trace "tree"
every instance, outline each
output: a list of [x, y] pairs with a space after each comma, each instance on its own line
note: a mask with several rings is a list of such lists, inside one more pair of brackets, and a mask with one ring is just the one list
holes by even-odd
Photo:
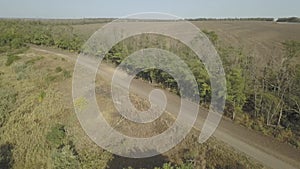
[[232, 113], [232, 119], [234, 120], [236, 116], [236, 113], [240, 113], [241, 112], [246, 100], [245, 91], [244, 93], [245, 85], [245, 81], [242, 75], [242, 70], [236, 68], [232, 70], [231, 71], [228, 75], [227, 73], [227, 91], [228, 93], [227, 100], [233, 105], [234, 109]]

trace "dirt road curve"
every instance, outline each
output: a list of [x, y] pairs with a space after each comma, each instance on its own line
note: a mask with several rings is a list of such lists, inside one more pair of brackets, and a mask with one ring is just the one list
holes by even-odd
[[[223, 118], [217, 130], [215, 131], [214, 135], [218, 140], [222, 141], [231, 146], [237, 150], [246, 154], [259, 162], [268, 168], [281, 169], [293, 169], [300, 168], [300, 151], [294, 148], [287, 144], [280, 143], [274, 140], [273, 138], [264, 136], [259, 133], [245, 128], [236, 124], [234, 124], [229, 120]], [[131, 90], [135, 93], [144, 98], [148, 99], [148, 95], [154, 87], [142, 81], [135, 79], [131, 84]], [[32, 47], [33, 50], [46, 53], [51, 54], [65, 58], [75, 62], [77, 58], [76, 54], [72, 54], [67, 52], [54, 49], [36, 47]], [[175, 116], [177, 116], [180, 104], [180, 99], [179, 97], [168, 92], [165, 92], [168, 102], [167, 107], [167, 111], [172, 113]], [[101, 76], [110, 81], [114, 71], [114, 68], [108, 65], [102, 63], [99, 71], [98, 72]], [[200, 108], [198, 118], [195, 125], [195, 128], [200, 130], [207, 114], [207, 110], [203, 108]], [[88, 67], [91, 60], [87, 60], [86, 62], [80, 64]]]

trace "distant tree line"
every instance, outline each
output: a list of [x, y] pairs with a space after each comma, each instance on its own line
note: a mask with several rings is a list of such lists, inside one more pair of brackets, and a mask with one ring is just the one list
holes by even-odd
[[73, 19], [43, 19], [25, 18], [16, 18], [12, 19], [0, 18], [0, 22], [3, 21], [7, 21], [24, 22], [28, 22], [41, 24], [46, 25], [56, 25], [54, 26], [63, 25], [78, 25], [93, 24], [97, 24], [106, 23], [110, 22], [114, 20], [114, 18], [91, 18]]
[[299, 23], [300, 22], [300, 18], [296, 17], [291, 17], [287, 18], [281, 18], [277, 19], [276, 23], [277, 22], [298, 22]]
[[185, 20], [192, 21], [274, 21], [274, 18], [197, 18], [193, 19], [187, 19]]

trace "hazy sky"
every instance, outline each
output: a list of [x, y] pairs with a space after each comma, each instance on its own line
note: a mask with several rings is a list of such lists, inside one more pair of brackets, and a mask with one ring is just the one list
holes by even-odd
[[0, 0], [0, 17], [10, 17], [33, 18], [71, 18], [104, 17], [120, 17], [134, 13], [147, 12], [161, 12], [168, 13], [185, 18], [208, 17], [275, 17], [300, 16], [300, 0], [219, 0], [142, 0], [66, 0]]

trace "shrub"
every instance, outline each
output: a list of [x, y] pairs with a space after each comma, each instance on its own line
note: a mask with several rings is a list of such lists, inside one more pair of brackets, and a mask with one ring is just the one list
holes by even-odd
[[48, 143], [52, 146], [56, 148], [62, 145], [64, 140], [66, 136], [65, 126], [60, 124], [56, 124], [55, 126], [51, 128], [51, 130], [47, 133], [46, 138]]
[[61, 169], [76, 169], [80, 168], [80, 164], [78, 160], [76, 155], [75, 155], [73, 150], [71, 146], [70, 145], [66, 145], [68, 146], [65, 146], [61, 149], [56, 150], [52, 156], [52, 158], [54, 162], [54, 168]]
[[60, 67], [56, 67], [55, 72], [58, 73], [62, 71], [63, 69]]

